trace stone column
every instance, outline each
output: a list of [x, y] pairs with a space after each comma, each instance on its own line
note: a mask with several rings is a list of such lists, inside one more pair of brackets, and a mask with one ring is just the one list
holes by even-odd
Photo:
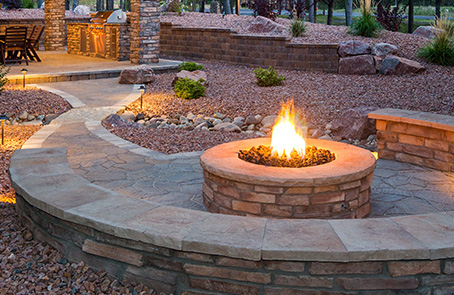
[[146, 64], [159, 62], [159, 40], [160, 22], [159, 18], [160, 14], [160, 5], [158, 0], [131, 0], [131, 12], [130, 16], [131, 20], [131, 50], [130, 55], [131, 63], [136, 64]]
[[65, 50], [65, 31], [66, 27], [65, 22], [65, 0], [45, 0], [45, 40], [44, 44], [45, 46], [45, 50], [52, 51], [61, 50]]

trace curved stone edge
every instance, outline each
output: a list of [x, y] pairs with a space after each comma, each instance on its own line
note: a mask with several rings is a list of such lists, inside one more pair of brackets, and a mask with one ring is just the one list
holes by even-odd
[[259, 138], [226, 143], [209, 149], [202, 154], [200, 163], [203, 169], [217, 176], [235, 181], [251, 183], [269, 186], [283, 186], [288, 187], [302, 185], [335, 185], [358, 180], [363, 178], [372, 173], [376, 166], [376, 160], [372, 153], [363, 149], [354, 146], [332, 141], [312, 139], [306, 139], [307, 146], [314, 146], [334, 151], [336, 155], [336, 160], [329, 163], [317, 166], [309, 167], [297, 171], [293, 168], [269, 167], [249, 163], [238, 158], [237, 154], [239, 150], [248, 149], [253, 146], [264, 145], [270, 145], [270, 138]]
[[321, 261], [340, 262], [420, 259], [438, 259], [454, 257], [454, 212], [390, 218], [354, 220], [269, 220], [261, 218], [222, 215], [160, 205], [131, 198], [90, 183], [73, 172], [67, 161], [65, 149], [58, 148], [50, 149], [33, 149], [16, 151], [11, 160], [9, 171], [13, 187], [18, 195], [22, 197], [33, 206], [49, 214], [65, 221], [87, 226], [96, 230], [119, 238], [141, 242], [170, 249], [258, 261], [263, 260]]

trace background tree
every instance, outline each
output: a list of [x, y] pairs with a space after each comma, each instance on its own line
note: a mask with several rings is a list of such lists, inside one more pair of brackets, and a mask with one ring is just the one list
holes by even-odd
[[336, 0], [322, 0], [323, 3], [328, 7], [327, 22], [328, 25], [332, 25], [333, 16], [334, 6], [336, 2]]
[[223, 1], [224, 5], [224, 14], [232, 14], [230, 2], [230, 0], [225, 0]]
[[413, 0], [408, 0], [408, 33], [412, 33], [413, 32], [414, 24], [414, 4]]
[[437, 19], [439, 19], [441, 15], [441, 5], [442, 3], [441, 2], [443, 1], [439, 0], [435, 0], [435, 7], [436, 15]]
[[353, 1], [351, 0], [345, 0], [345, 13], [346, 25], [349, 26], [352, 24], [352, 17], [353, 5]]

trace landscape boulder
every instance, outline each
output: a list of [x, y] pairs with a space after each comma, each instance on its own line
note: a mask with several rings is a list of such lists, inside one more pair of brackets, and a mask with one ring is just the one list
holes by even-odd
[[174, 86], [176, 82], [180, 79], [182, 79], [187, 78], [192, 80], [197, 81], [200, 79], [202, 79], [205, 81], [201, 84], [207, 86], [208, 86], [207, 76], [206, 72], [205, 72], [201, 70], [197, 70], [192, 72], [184, 70], [182, 70], [176, 74], [176, 76], [172, 82], [172, 86]]
[[114, 126], [118, 126], [125, 122], [124, 121], [120, 116], [116, 114], [113, 114], [106, 118], [105, 122], [107, 125]]
[[339, 60], [339, 74], [349, 74], [368, 75], [375, 74], [376, 72], [375, 64], [374, 59], [371, 55], [360, 55], [358, 56], [344, 57]]
[[121, 75], [120, 73], [119, 83], [122, 84], [141, 84], [150, 83], [154, 81], [155, 79], [154, 73], [152, 67], [148, 65], [138, 65], [140, 66], [136, 66], [122, 70]]
[[241, 132], [241, 128], [236, 125], [237, 124], [229, 123], [221, 123], [214, 126], [214, 130], [226, 132]]
[[131, 111], [125, 111], [125, 112], [120, 115], [120, 116], [124, 121], [129, 122], [134, 122], [136, 118], [133, 112]]
[[380, 73], [386, 75], [396, 74], [400, 74], [419, 73], [424, 71], [425, 67], [418, 62], [404, 58], [392, 55], [388, 55], [382, 62]]
[[78, 15], [89, 15], [90, 13], [90, 8], [88, 6], [84, 5], [79, 5], [74, 9], [74, 13]]
[[395, 46], [391, 44], [387, 43], [377, 43], [372, 49], [372, 53], [373, 55], [383, 57], [388, 55], [389, 54], [396, 54], [398, 48]]
[[287, 33], [289, 29], [285, 26], [277, 23], [268, 18], [260, 16], [257, 16], [251, 24], [248, 29], [248, 31], [255, 33], [269, 33], [280, 34]]
[[375, 120], [367, 118], [369, 113], [377, 109], [373, 107], [359, 107], [361, 108], [350, 109], [345, 112], [337, 119], [331, 122], [331, 131], [334, 136], [338, 136], [342, 138], [347, 139], [359, 140], [366, 139], [372, 134], [376, 134]]
[[361, 41], [357, 41], [356, 40], [352, 41], [343, 41], [339, 43], [338, 54], [339, 52], [340, 57], [354, 56], [359, 55], [370, 54], [371, 52], [371, 48], [369, 44]]
[[443, 30], [436, 28], [432, 26], [421, 26], [417, 28], [413, 33], [415, 35], [421, 36], [427, 38], [434, 38], [436, 34], [436, 33], [440, 33], [444, 31]]
[[275, 124], [278, 117], [278, 115], [269, 115], [262, 119], [261, 124], [265, 127], [271, 127]]

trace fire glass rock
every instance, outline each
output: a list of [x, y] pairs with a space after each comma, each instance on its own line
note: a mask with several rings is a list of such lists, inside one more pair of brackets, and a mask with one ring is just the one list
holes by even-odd
[[261, 165], [268, 166], [280, 167], [297, 168], [321, 165], [335, 160], [335, 154], [330, 152], [329, 150], [319, 149], [314, 146], [310, 146], [306, 147], [306, 154], [302, 159], [295, 150], [292, 151], [290, 160], [287, 159], [286, 156], [280, 157], [272, 155], [272, 150], [270, 146], [259, 145], [257, 148], [255, 146], [248, 150], [241, 150], [237, 153], [239, 158], [248, 162]]

